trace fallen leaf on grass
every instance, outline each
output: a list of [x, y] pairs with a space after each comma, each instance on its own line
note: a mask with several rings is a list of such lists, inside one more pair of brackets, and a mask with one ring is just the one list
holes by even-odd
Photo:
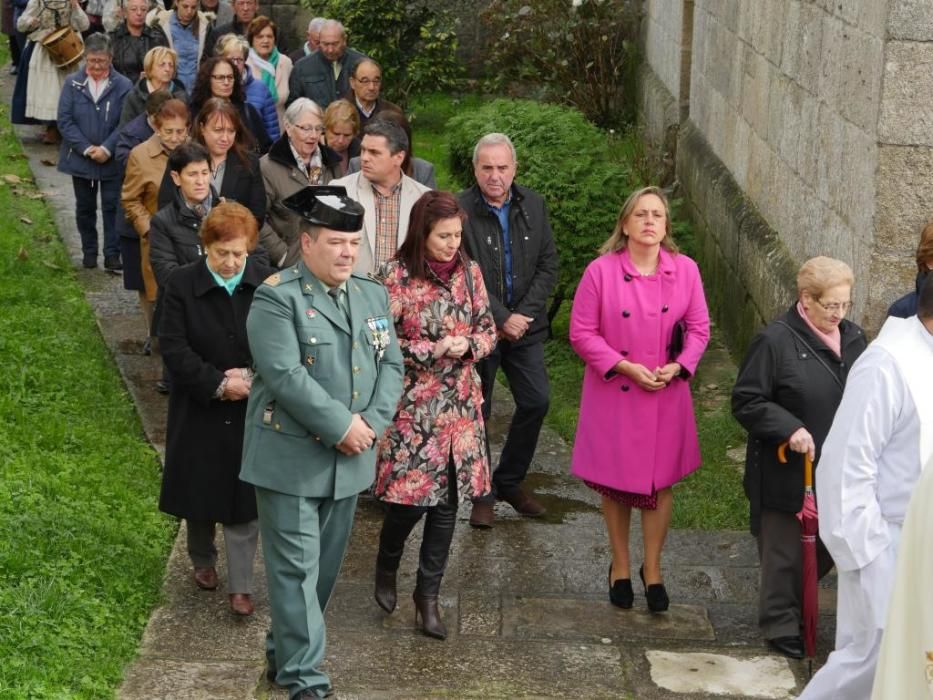
[[20, 219], [21, 222], [30, 226], [33, 222], [31, 219], [25, 216], [21, 216]]
[[43, 259], [42, 264], [49, 268], [57, 271], [61, 271], [62, 269], [60, 266], [50, 262], [44, 260]]
[[47, 166], [55, 166], [57, 165], [57, 161], [49, 159], [42, 159], [41, 158], [40, 163]]
[[11, 184], [20, 184], [24, 182], [24, 180], [18, 176], [14, 174], [5, 174], [1, 177], [6, 183]]
[[45, 198], [47, 195], [47, 193], [41, 192], [35, 192], [33, 193], [25, 193], [25, 197], [26, 196], [31, 199], [36, 200]]
[[17, 254], [17, 259], [24, 261], [28, 259], [29, 257], [28, 251], [23, 247], [21, 246]]

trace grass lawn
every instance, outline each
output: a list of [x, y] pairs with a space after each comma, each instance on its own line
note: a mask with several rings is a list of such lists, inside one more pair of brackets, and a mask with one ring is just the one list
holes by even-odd
[[[0, 395], [0, 698], [112, 698], [126, 664], [133, 658], [149, 614], [159, 597], [164, 566], [175, 532], [175, 522], [157, 512], [160, 475], [157, 456], [145, 440], [131, 400], [106, 349], [44, 202], [27, 196], [35, 191], [28, 167], [10, 127], [8, 105], [0, 110], [0, 212], [0, 360], [4, 388]], [[0, 66], [9, 60], [0, 54]]]
[[[702, 468], [676, 486], [673, 526], [706, 529], [744, 529], [747, 525], [748, 506], [742, 489], [740, 469], [725, 455], [727, 450], [744, 444], [745, 433], [732, 417], [729, 408], [729, 393], [735, 378], [735, 369], [714, 328], [712, 344], [693, 381], [698, 429], [703, 457]], [[544, 346], [551, 388], [551, 406], [546, 420], [549, 426], [571, 443], [575, 434], [584, 366], [567, 341], [571, 301], [566, 299], [554, 321], [553, 328], [554, 337]], [[457, 191], [469, 184], [454, 181], [450, 173], [445, 128], [446, 121], [461, 110], [471, 109], [480, 103], [481, 97], [451, 98], [440, 94], [418, 99], [411, 107], [415, 154], [434, 163], [439, 188]], [[633, 148], [621, 138], [612, 142], [613, 154], [642, 158], [641, 149]], [[675, 231], [688, 246], [693, 244], [690, 226], [680, 222]], [[517, 180], [521, 181], [520, 165]], [[645, 170], [640, 163], [636, 169]]]

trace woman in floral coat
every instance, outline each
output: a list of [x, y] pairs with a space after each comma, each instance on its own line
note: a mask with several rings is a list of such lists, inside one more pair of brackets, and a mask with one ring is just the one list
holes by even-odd
[[451, 193], [430, 191], [421, 196], [412, 209], [408, 234], [396, 257], [384, 265], [380, 273], [389, 294], [390, 304], [406, 367], [404, 389], [394, 421], [380, 442], [374, 495], [386, 504], [376, 566], [375, 599], [390, 614], [396, 607], [396, 576], [406, 539], [422, 516], [426, 516], [413, 601], [425, 635], [444, 640], [447, 631], [439, 615], [437, 600], [453, 534], [459, 501], [475, 498], [490, 492], [490, 477], [482, 412], [482, 390], [475, 363], [490, 353], [496, 344], [496, 332], [480, 270], [460, 249], [464, 213]]

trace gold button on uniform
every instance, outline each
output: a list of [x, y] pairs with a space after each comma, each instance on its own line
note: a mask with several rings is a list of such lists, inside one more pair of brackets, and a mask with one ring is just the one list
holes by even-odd
[[274, 425], [276, 431], [280, 431], [281, 427], [279, 423], [276, 423], [275, 426]]
[[359, 392], [357, 391], [353, 391], [352, 394], [352, 399], [355, 400], [359, 398]]
[[358, 374], [361, 370], [360, 367], [356, 366], [355, 365], [352, 369], [352, 370], [354, 374]]

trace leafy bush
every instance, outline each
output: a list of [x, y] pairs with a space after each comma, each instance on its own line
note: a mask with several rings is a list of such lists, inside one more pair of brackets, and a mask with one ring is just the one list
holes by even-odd
[[487, 63], [497, 71], [489, 77], [494, 91], [510, 90], [512, 94], [541, 97], [546, 100], [576, 107], [595, 123], [603, 127], [620, 126], [634, 121], [635, 111], [634, 98], [624, 99], [630, 91], [634, 96], [635, 70], [638, 63], [636, 39], [639, 25], [639, 3], [627, 0], [523, 0], [493, 0], [481, 17], [493, 39], [487, 51], [490, 59]]
[[500, 99], [487, 103], [476, 110], [453, 117], [447, 124], [451, 171], [461, 183], [473, 182], [472, 154], [475, 143], [484, 135], [491, 132], [501, 132], [510, 136], [516, 147], [519, 163], [516, 181], [540, 193], [547, 204], [560, 258], [560, 290], [567, 298], [572, 294], [586, 265], [596, 257], [598, 247], [611, 233], [624, 199], [637, 184], [626, 166], [611, 160], [608, 137], [574, 109], [522, 100]]
[[436, 10], [430, 0], [302, 0], [303, 4], [323, 16], [338, 18], [347, 28], [351, 45], [376, 60], [382, 66], [385, 80], [385, 97], [405, 107], [413, 95], [439, 90], [455, 90], [459, 88], [463, 75], [463, 68], [456, 56], [457, 38], [452, 22], [445, 12]]

